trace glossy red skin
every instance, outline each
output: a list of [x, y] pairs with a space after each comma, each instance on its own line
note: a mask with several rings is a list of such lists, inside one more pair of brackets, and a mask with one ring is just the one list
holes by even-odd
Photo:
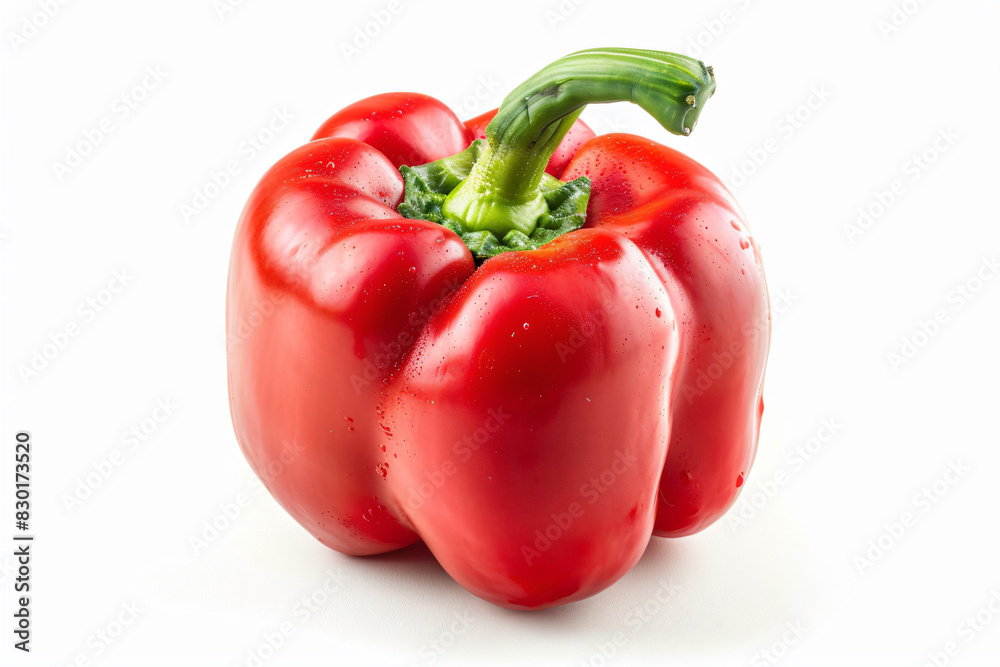
[[[559, 179], [572, 158], [585, 143], [596, 136], [592, 129], [581, 120], [577, 120], [566, 134], [547, 164], [545, 172]], [[466, 121], [465, 126], [472, 140], [485, 138], [485, 130], [496, 114], [499, 109], [494, 109]]]
[[466, 246], [451, 231], [433, 223], [404, 219], [395, 211], [404, 187], [398, 171], [379, 151], [353, 139], [337, 138], [313, 141], [287, 155], [265, 175], [247, 203], [234, 240], [228, 288], [227, 315], [230, 396], [234, 428], [244, 454], [269, 491], [293, 517], [323, 543], [345, 553], [359, 555], [379, 553], [411, 544], [419, 538], [399, 522], [394, 499], [376, 470], [384, 438], [374, 412], [383, 382], [388, 380], [404, 351], [401, 341], [413, 342], [420, 330], [419, 312], [432, 309], [470, 276], [475, 266]]
[[[587, 226], [533, 252], [500, 254], [478, 269], [460, 238], [440, 225], [401, 218], [395, 210], [403, 195], [397, 167], [453, 155], [477, 137], [477, 118], [464, 127], [440, 102], [417, 94], [387, 94], [354, 104], [325, 122], [316, 140], [292, 152], [264, 176], [245, 208], [234, 240], [227, 300], [229, 381], [234, 428], [248, 462], [281, 505], [321, 542], [350, 555], [386, 552], [423, 539], [445, 569], [462, 585], [487, 600], [512, 608], [537, 609], [588, 597], [616, 581], [639, 559], [653, 530], [682, 535], [708, 523], [735, 498], [733, 468], [748, 469], [759, 424], [757, 402], [767, 335], [685, 408], [678, 380], [689, 379], [717, 346], [737, 337], [745, 321], [767, 314], [765, 287], [752, 244], [741, 249], [738, 210], [714, 176], [680, 154], [638, 137], [616, 135], [588, 140], [564, 172], [560, 162], [590, 130], [573, 128], [548, 166], [566, 180], [586, 172], [594, 184]], [[681, 486], [670, 480], [675, 451], [691, 477]], [[693, 437], [721, 438], [699, 449]]]
[[694, 534], [718, 519], [735, 501], [755, 456], [763, 407], [762, 384], [770, 337], [770, 314], [766, 284], [757, 246], [750, 235], [739, 206], [715, 175], [683, 154], [639, 136], [612, 133], [589, 141], [576, 155], [563, 174], [564, 181], [584, 175], [593, 180], [585, 227], [619, 232], [643, 249], [669, 292], [680, 330], [680, 353], [672, 389], [671, 440], [660, 486], [655, 535], [672, 537]]
[[384, 93], [360, 100], [342, 109], [329, 118], [312, 136], [312, 140], [331, 137], [348, 137], [367, 143], [385, 155], [395, 166], [425, 164], [454, 154], [468, 147], [472, 140], [464, 126], [450, 109], [437, 99], [417, 93]]
[[563, 236], [535, 252], [502, 254], [486, 262], [429, 322], [407, 364], [391, 385], [386, 417], [393, 436], [387, 452], [400, 455], [388, 474], [401, 493], [407, 517], [445, 569], [469, 591], [505, 607], [529, 609], [565, 603], [591, 596], [620, 578], [641, 556], [652, 532], [658, 480], [668, 441], [668, 378], [678, 351], [667, 292], [639, 249], [623, 236], [599, 229]]

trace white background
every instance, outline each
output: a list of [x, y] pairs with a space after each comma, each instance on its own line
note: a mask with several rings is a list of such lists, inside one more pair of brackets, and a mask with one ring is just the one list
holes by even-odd
[[[998, 5], [994, 2], [784, 2], [777, 0], [690, 2], [324, 2], [243, 2], [221, 14], [218, 2], [79, 1], [42, 12], [51, 2], [4, 2], [0, 11], [3, 361], [1, 612], [2, 662], [17, 665], [248, 665], [319, 665], [542, 664], [925, 665], [995, 665], [1000, 652], [1000, 541], [997, 518], [1000, 285], [997, 205]], [[688, 52], [715, 66], [719, 87], [691, 138], [674, 137], [629, 105], [591, 107], [583, 116], [599, 132], [628, 130], [685, 150], [733, 186], [762, 248], [775, 311], [759, 455], [742, 497], [727, 517], [697, 536], [674, 541], [655, 539], [635, 569], [607, 591], [580, 603], [540, 613], [516, 613], [489, 605], [461, 589], [419, 548], [369, 560], [344, 557], [315, 542], [254, 484], [233, 435], [227, 406], [224, 313], [228, 252], [240, 208], [261, 174], [342, 106], [379, 91], [414, 90], [438, 96], [466, 118], [492, 108], [520, 81], [563, 54], [594, 46], [631, 46]], [[13, 440], [21, 428], [33, 434], [33, 652], [13, 651]], [[241, 170], [193, 217], [181, 213], [231, 159]], [[68, 174], [56, 169], [106, 118], [111, 128]], [[119, 464], [71, 509], [66, 500], [118, 449]], [[293, 117], [254, 155], [245, 142], [267, 128], [278, 111]], [[158, 400], [176, 405], [162, 423], [151, 422]], [[49, 354], [36, 376], [23, 373], [44, 347]], [[132, 428], [148, 431], [132, 450], [122, 438]], [[121, 95], [144, 98], [124, 116]], [[322, 603], [306, 614], [300, 600], [314, 595]], [[246, 502], [234, 520], [224, 518], [238, 498]], [[873, 216], [858, 227], [859, 208]]]

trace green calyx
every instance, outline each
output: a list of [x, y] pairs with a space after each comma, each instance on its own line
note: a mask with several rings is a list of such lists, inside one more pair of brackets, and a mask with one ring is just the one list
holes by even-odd
[[442, 210], [446, 200], [459, 184], [467, 179], [473, 166], [480, 158], [487, 145], [486, 140], [477, 140], [465, 150], [455, 155], [421, 166], [400, 168], [405, 184], [405, 199], [398, 207], [398, 212], [406, 218], [427, 220], [445, 226], [460, 236], [477, 260], [484, 260], [506, 251], [535, 249], [561, 235], [583, 226], [590, 192], [590, 180], [584, 176], [565, 183], [546, 174], [541, 180], [539, 191], [540, 211], [533, 217], [531, 227], [496, 231], [489, 229], [468, 229], [461, 220], [448, 217]]
[[635, 103], [653, 116], [663, 127], [674, 134], [687, 135], [693, 130], [706, 101], [716, 91], [713, 69], [692, 58], [666, 52], [611, 48], [580, 51], [558, 60], [525, 81], [506, 98], [486, 131], [486, 137], [459, 154], [419, 167], [401, 167], [407, 192], [398, 210], [404, 217], [425, 219], [447, 226], [459, 235], [479, 260], [507, 251], [533, 249], [584, 224], [591, 183], [584, 176], [566, 184], [544, 173], [550, 158], [587, 104], [626, 101]]

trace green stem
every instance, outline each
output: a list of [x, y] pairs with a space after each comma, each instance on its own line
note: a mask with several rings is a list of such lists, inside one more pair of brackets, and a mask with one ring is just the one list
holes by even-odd
[[486, 129], [486, 144], [467, 177], [444, 200], [440, 210], [445, 217], [458, 222], [467, 232], [488, 231], [498, 239], [515, 230], [530, 236], [548, 209], [541, 187], [546, 166], [553, 153], [587, 104], [626, 101], [639, 105], [671, 133], [687, 135], [693, 130], [705, 101], [715, 92], [713, 69], [692, 58], [666, 52], [607, 48], [581, 51], [562, 58], [543, 69], [516, 88], [503, 102], [496, 116]]

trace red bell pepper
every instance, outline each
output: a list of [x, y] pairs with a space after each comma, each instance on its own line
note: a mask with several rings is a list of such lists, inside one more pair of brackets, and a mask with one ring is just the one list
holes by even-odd
[[348, 106], [325, 122], [313, 139], [278, 162], [255, 187], [236, 230], [230, 267], [227, 310], [229, 381], [234, 428], [244, 455], [277, 501], [320, 542], [349, 555], [377, 554], [423, 541], [452, 577], [475, 594], [507, 608], [535, 609], [583, 599], [609, 586], [637, 562], [651, 537], [689, 535], [711, 524], [734, 502], [754, 457], [762, 411], [761, 390], [770, 329], [767, 292], [759, 255], [736, 201], [712, 173], [685, 155], [643, 137], [625, 134], [595, 135], [577, 119], [585, 104], [624, 100], [638, 104], [674, 134], [689, 134], [715, 86], [713, 71], [694, 59], [653, 51], [602, 49], [575, 53], [545, 68], [512, 92], [497, 111], [463, 123], [437, 99], [410, 93], [382, 94]]

